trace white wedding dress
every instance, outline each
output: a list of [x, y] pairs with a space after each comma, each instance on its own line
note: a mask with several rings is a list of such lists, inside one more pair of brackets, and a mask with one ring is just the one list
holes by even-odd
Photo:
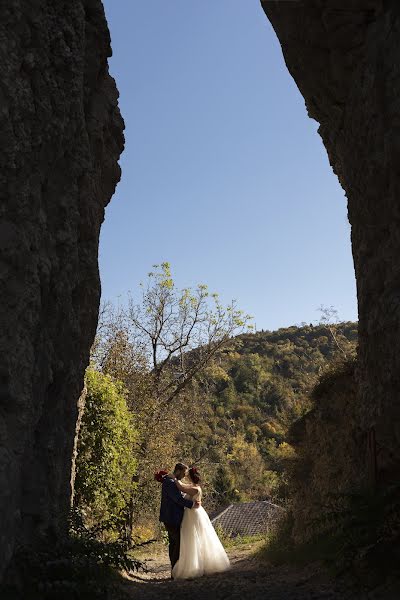
[[[174, 579], [185, 579], [199, 577], [205, 574], [210, 574], [224, 571], [230, 568], [230, 564], [229, 559], [207, 514], [201, 505], [199, 508], [185, 509], [181, 527], [180, 544], [180, 555], [178, 561], [173, 568], [172, 575]], [[201, 487], [195, 496], [190, 496], [194, 500], [201, 500], [202, 494]]]

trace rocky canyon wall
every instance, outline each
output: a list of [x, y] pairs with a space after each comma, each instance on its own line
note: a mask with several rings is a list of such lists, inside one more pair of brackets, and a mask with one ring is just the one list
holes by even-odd
[[308, 115], [320, 123], [319, 131], [329, 156], [330, 162], [346, 193], [357, 287], [359, 314], [359, 355], [357, 377], [360, 406], [359, 423], [365, 432], [365, 458], [371, 478], [380, 481], [391, 480], [397, 476], [400, 463], [400, 209], [400, 3], [395, 0], [353, 0], [341, 1], [300, 0], [296, 1], [263, 1], [262, 6], [280, 41], [287, 66], [305, 100]]
[[121, 175], [117, 162], [123, 147], [123, 123], [118, 109], [116, 85], [108, 73], [107, 59], [111, 54], [109, 34], [101, 0], [37, 0], [33, 1], [9, 0], [0, 5], [0, 300], [0, 574], [4, 572], [19, 544], [34, 544], [42, 538], [58, 540], [66, 531], [70, 491], [70, 469], [78, 401], [97, 321], [100, 290], [98, 267], [98, 241], [105, 208]]

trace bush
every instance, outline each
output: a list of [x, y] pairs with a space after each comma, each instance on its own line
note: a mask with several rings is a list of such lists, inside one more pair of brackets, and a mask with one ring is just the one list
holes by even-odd
[[132, 480], [135, 473], [137, 464], [133, 452], [136, 433], [132, 416], [128, 409], [123, 385], [113, 381], [111, 377], [100, 373], [90, 368], [86, 374], [87, 393], [78, 442], [74, 500], [74, 509], [79, 513], [86, 527], [92, 527], [104, 538], [108, 532], [112, 535], [119, 533], [127, 519], [128, 507], [134, 485]]
[[127, 553], [127, 548], [121, 542], [109, 543], [100, 542], [87, 531], [78, 533], [75, 529], [69, 539], [55, 547], [47, 544], [40, 549], [27, 547], [21, 548], [16, 555], [14, 563], [15, 572], [1, 588], [0, 593], [2, 600], [17, 600], [24, 598], [32, 600], [106, 600], [112, 597], [118, 597], [113, 592], [117, 593], [120, 586], [115, 568], [128, 571], [137, 570], [144, 567], [140, 562], [130, 557]]

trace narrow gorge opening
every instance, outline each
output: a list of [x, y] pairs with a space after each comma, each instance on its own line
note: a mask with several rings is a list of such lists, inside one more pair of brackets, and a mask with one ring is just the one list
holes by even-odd
[[[398, 471], [399, 407], [398, 403], [399, 331], [397, 168], [397, 71], [399, 14], [393, 3], [353, 2], [351, 10], [301, 2], [261, 2], [281, 44], [285, 62], [304, 98], [309, 115], [320, 123], [319, 130], [333, 169], [346, 192], [357, 283], [359, 324], [357, 336], [352, 324], [312, 323], [294, 327], [259, 325], [256, 334], [242, 333], [201, 378], [193, 378], [190, 398], [201, 410], [194, 421], [202, 435], [196, 444], [180, 446], [199, 463], [205, 445], [221, 468], [210, 475], [230, 501], [254, 499], [276, 484], [282, 463], [291, 459], [289, 445], [299, 453], [291, 477], [298, 484], [295, 503], [292, 541], [305, 541], [305, 525], [312, 522], [329, 494], [358, 491], [364, 518], [372, 508], [379, 519], [366, 529], [377, 539], [363, 538], [351, 553], [365, 552], [364, 575], [372, 566], [389, 570], [392, 563], [373, 565], [374, 556], [398, 545], [398, 530], [386, 526], [398, 517]], [[118, 162], [124, 143], [117, 88], [107, 69], [111, 51], [109, 33], [101, 1], [82, 0], [67, 8], [58, 0], [51, 8], [41, 1], [30, 7], [14, 4], [0, 9], [0, 23], [7, 59], [2, 62], [4, 151], [0, 157], [4, 203], [0, 228], [2, 297], [3, 303], [1, 349], [0, 508], [0, 576], [21, 590], [26, 546], [42, 552], [43, 540], [64, 541], [68, 527], [71, 454], [78, 411], [77, 405], [97, 323], [100, 294], [98, 240], [105, 209], [121, 176]], [[281, 163], [291, 150], [293, 159], [302, 152], [294, 137], [295, 118], [276, 156], [262, 144], [261, 126], [250, 110], [259, 98], [249, 83], [255, 74], [242, 61], [253, 17], [243, 9], [243, 23], [230, 21], [232, 46], [223, 45], [224, 58], [236, 54], [229, 73], [212, 46], [232, 9], [217, 6], [206, 48], [203, 20], [192, 31], [182, 19], [182, 12], [199, 10], [189, 6], [158, 6], [167, 18], [143, 22], [140, 44], [154, 26], [153, 41], [166, 29], [171, 55], [148, 47], [148, 55], [132, 54], [136, 64], [143, 62], [136, 98], [154, 119], [133, 158], [137, 173], [143, 168], [143, 180], [125, 179], [106, 223], [120, 224], [105, 241], [116, 248], [119, 242], [123, 259], [149, 251], [151, 263], [180, 258], [183, 271], [209, 282], [218, 290], [229, 265], [234, 265], [235, 276], [224, 285], [224, 306], [234, 287], [242, 283], [240, 303], [247, 310], [249, 282], [257, 279], [255, 298], [272, 300], [259, 276], [265, 263], [255, 269], [250, 258], [260, 251], [256, 239], [264, 239], [269, 256], [279, 247], [279, 257], [267, 277], [288, 271], [298, 287], [284, 288], [293, 294], [302, 287], [296, 271], [297, 248], [309, 247], [308, 260], [315, 260], [315, 247], [305, 239], [288, 252], [278, 232], [288, 225], [272, 202], [268, 213], [262, 202], [260, 173]], [[128, 393], [110, 376], [114, 355], [106, 355], [108, 372], [90, 371], [89, 407], [112, 401], [120, 453], [141, 438], [127, 406]], [[333, 354], [332, 347], [348, 358], [313, 389], [311, 410], [295, 413], [297, 388], [307, 389], [305, 351]], [[132, 353], [129, 337], [118, 331], [115, 340], [122, 357], [133, 357], [134, 370], [124, 363], [124, 376], [137, 403], [138, 372], [144, 399], [151, 384], [141, 356]], [[157, 236], [133, 230], [136, 214], [118, 210], [131, 193], [151, 207], [143, 216], [144, 230], [154, 233], [154, 214], [164, 226]], [[157, 379], [153, 389], [179, 389], [182, 370], [192, 367], [190, 355], [186, 365], [173, 363], [167, 380]], [[162, 292], [185, 287], [186, 283], [173, 286], [166, 261], [153, 277]], [[193, 86], [189, 103], [181, 102], [177, 64]], [[138, 478], [137, 459], [135, 465], [127, 459], [122, 472], [96, 471], [95, 476], [125, 478], [129, 468]], [[200, 63], [204, 71], [216, 68], [209, 95], [201, 95]], [[108, 265], [110, 277], [104, 284], [106, 297], [118, 290], [117, 272]], [[170, 245], [173, 231], [182, 233], [171, 257], [152, 254]], [[272, 182], [288, 191], [292, 163]], [[217, 113], [223, 128], [211, 149], [208, 138]], [[258, 487], [249, 494], [242, 474], [253, 468]], [[121, 509], [116, 493], [111, 520], [133, 502], [131, 492]], [[221, 157], [229, 156], [230, 180], [221, 178]], [[283, 408], [296, 417], [285, 430], [279, 419]], [[222, 448], [215, 443], [230, 426], [237, 429]], [[145, 76], [149, 63], [159, 79], [153, 88]], [[177, 305], [196, 306], [193, 296], [184, 292]], [[287, 307], [277, 293], [269, 314]], [[189, 109], [200, 98], [208, 104], [207, 113]], [[192, 229], [182, 218], [189, 206], [194, 208]], [[86, 463], [92, 495], [98, 482]], [[294, 223], [284, 241], [299, 240]], [[192, 161], [182, 164], [191, 147], [197, 149]], [[170, 116], [177, 105], [182, 129]], [[121, 255], [110, 254], [108, 260], [122, 265]], [[263, 413], [267, 399], [277, 414]], [[318, 231], [321, 248], [329, 229]], [[231, 109], [236, 94], [241, 99], [234, 114]], [[237, 69], [248, 78], [238, 85]], [[351, 357], [358, 338], [357, 364]], [[142, 456], [150, 455], [149, 446], [142, 444]], [[115, 4], [105, 2], [107, 10], [119, 11]], [[242, 164], [250, 169], [241, 182]], [[162, 449], [152, 444], [153, 458]], [[130, 121], [140, 130], [138, 115]], [[265, 154], [255, 152], [254, 139]], [[263, 78], [258, 62], [256, 81]], [[120, 99], [126, 110], [128, 94]], [[127, 481], [136, 491], [137, 479]], [[240, 242], [228, 245], [229, 235]], [[265, 113], [271, 128], [275, 119]], [[170, 18], [173, 9], [178, 29]], [[269, 475], [258, 481], [257, 472]], [[253, 29], [260, 33], [258, 17]], [[123, 244], [131, 236], [134, 246]]]

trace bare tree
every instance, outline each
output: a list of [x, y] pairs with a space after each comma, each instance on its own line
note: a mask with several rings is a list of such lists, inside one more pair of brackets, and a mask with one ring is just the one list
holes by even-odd
[[340, 323], [338, 311], [332, 306], [327, 307], [322, 305], [317, 309], [321, 314], [319, 322], [320, 324], [325, 326], [338, 350], [346, 360], [348, 357], [348, 352], [353, 353], [353, 348], [345, 336], [341, 335], [339, 340], [340, 329], [339, 328]]
[[140, 304], [130, 298], [128, 310], [128, 319], [136, 346], [141, 349], [148, 360], [153, 382], [153, 392], [162, 408], [170, 404], [184, 390], [197, 374], [207, 366], [218, 351], [228, 344], [233, 336], [251, 328], [250, 321], [251, 317], [238, 308], [234, 300], [229, 306], [223, 307], [216, 293], [210, 294], [206, 285], [200, 284], [193, 291], [189, 288], [177, 290], [171, 276], [170, 264], [165, 262], [154, 266], [154, 271], [149, 273], [146, 286], [142, 286], [142, 296]]

